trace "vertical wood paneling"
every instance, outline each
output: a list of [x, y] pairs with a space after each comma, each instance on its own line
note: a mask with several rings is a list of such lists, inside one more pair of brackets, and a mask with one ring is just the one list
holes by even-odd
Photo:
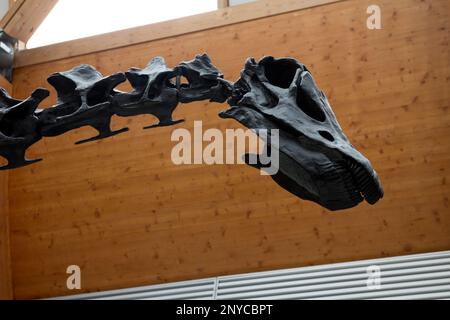
[[8, 203], [8, 177], [7, 173], [1, 172], [0, 175], [0, 300], [8, 299], [12, 299], [12, 285], [10, 253], [9, 228]]
[[[12, 284], [10, 252], [10, 244], [9, 237], [10, 239], [9, 226], [8, 189], [8, 172], [0, 172], [0, 300], [12, 299]], [[11, 92], [12, 88], [11, 84], [0, 75], [0, 86]], [[0, 163], [3, 165], [3, 159]]]

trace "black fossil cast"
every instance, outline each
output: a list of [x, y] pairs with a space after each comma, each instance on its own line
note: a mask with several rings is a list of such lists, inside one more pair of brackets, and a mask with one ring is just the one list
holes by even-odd
[[[56, 105], [40, 110], [39, 105], [50, 93], [45, 89], [36, 89], [28, 99], [22, 101], [10, 97], [3, 88], [0, 92], [0, 155], [8, 161], [0, 170], [19, 168], [41, 160], [27, 160], [25, 154], [27, 149], [44, 137], [54, 137], [80, 127], [89, 126], [97, 130], [98, 135], [76, 143], [85, 143], [110, 137], [128, 131], [127, 127], [113, 132], [110, 125], [113, 116], [128, 117], [147, 114], [155, 116], [159, 122], [147, 125], [144, 129], [180, 124], [184, 119], [173, 119], [173, 114], [179, 104], [205, 100], [222, 103], [228, 100], [230, 108], [219, 115], [223, 118], [232, 118], [251, 129], [279, 129], [279, 140], [277, 144], [266, 141], [272, 150], [279, 151], [279, 172], [272, 177], [280, 186], [300, 198], [313, 201], [330, 210], [338, 210], [354, 207], [364, 200], [374, 205], [383, 195], [383, 191], [376, 173], [367, 159], [352, 146], [340, 127], [325, 95], [317, 87], [312, 76], [305, 66], [293, 59], [265, 57], [259, 63], [252, 59], [248, 60], [239, 80], [234, 84], [224, 79], [223, 75], [212, 63], [207, 55], [203, 54], [190, 61], [183, 62], [173, 68], [168, 67], [162, 57], [155, 57], [144, 69], [134, 68], [105, 77], [92, 66], [82, 65], [68, 71], [52, 74], [47, 80], [56, 90], [58, 97]], [[128, 81], [133, 89], [129, 92], [123, 92], [116, 89], [118, 85]], [[265, 166], [247, 160], [254, 156], [247, 155], [245, 162], [259, 169]]]
[[[173, 69], [167, 67], [163, 58], [159, 57], [153, 59], [144, 69], [132, 68], [127, 72], [104, 76], [91, 65], [80, 65], [68, 71], [55, 73], [49, 76], [48, 81], [55, 89], [58, 95], [56, 104], [48, 108], [38, 110], [38, 106], [50, 93], [45, 89], [37, 89], [30, 98], [24, 101], [14, 99], [2, 88], [0, 92], [0, 155], [8, 160], [8, 164], [0, 168], [0, 170], [19, 168], [41, 160], [41, 159], [29, 161], [24, 158], [26, 150], [44, 137], [55, 137], [80, 127], [89, 126], [97, 130], [99, 135], [75, 143], [80, 144], [110, 137], [128, 131], [127, 127], [113, 132], [110, 127], [111, 119], [114, 115], [125, 117], [147, 114], [152, 115], [159, 119], [159, 123], [145, 127], [150, 128], [173, 125], [182, 122], [182, 120], [172, 120], [172, 114], [180, 102], [187, 103], [206, 99], [223, 103], [231, 93], [232, 84], [226, 81], [207, 55], [197, 55], [194, 60], [182, 63]], [[133, 88], [132, 92], [122, 92], [115, 89], [119, 84], [129, 81]], [[187, 79], [187, 83], [181, 83], [182, 76]]]
[[126, 128], [113, 132], [110, 128], [111, 117], [114, 115], [111, 100], [114, 93], [113, 89], [121, 83], [126, 81], [125, 74], [119, 73], [105, 77], [91, 66], [87, 65], [82, 65], [66, 72], [61, 72], [53, 74], [48, 78], [48, 82], [55, 88], [58, 95], [57, 105], [43, 110], [36, 115], [39, 119], [40, 129], [42, 136], [49, 137], [61, 135], [71, 130], [85, 126], [90, 126], [97, 130], [99, 134], [97, 136], [75, 143], [78, 144], [105, 138], [127, 131]]
[[[221, 113], [221, 117], [235, 119], [247, 127], [254, 129], [279, 129], [279, 144], [271, 147], [279, 150], [280, 157], [279, 172], [271, 177], [281, 186], [295, 195], [303, 199], [311, 200], [331, 210], [338, 210], [354, 207], [365, 199], [368, 203], [373, 204], [383, 197], [382, 186], [376, 173], [367, 159], [352, 146], [340, 127], [325, 95], [316, 85], [311, 74], [305, 66], [293, 59], [266, 57], [258, 63], [252, 59], [248, 60], [239, 80], [234, 84], [233, 92], [229, 102], [231, 108]], [[251, 156], [247, 155], [247, 163]], [[262, 168], [257, 163], [255, 167]]]
[[146, 129], [161, 126], [170, 126], [181, 122], [184, 120], [173, 120], [172, 115], [179, 103], [177, 86], [171, 80], [177, 77], [174, 69], [168, 68], [163, 58], [156, 56], [144, 69], [132, 68], [126, 73], [126, 77], [134, 89], [129, 93], [119, 92], [112, 97], [114, 114], [124, 117], [134, 116], [142, 114], [150, 114], [155, 116], [159, 120], [158, 124], [147, 126]]
[[0, 88], [0, 155], [8, 160], [8, 164], [0, 169], [1, 170], [19, 168], [42, 160], [43, 159], [27, 160], [25, 157], [26, 150], [32, 145], [42, 139], [42, 135], [39, 129], [39, 120], [36, 114], [36, 110], [41, 101], [48, 97], [49, 93], [46, 89], [36, 89], [29, 98], [22, 101], [11, 98], [3, 88]]
[[[223, 103], [228, 99], [232, 92], [232, 83], [223, 79], [223, 75], [211, 62], [208, 56], [205, 54], [195, 58], [194, 60], [180, 63], [177, 68], [178, 79], [177, 88], [178, 88], [180, 102], [187, 103], [195, 101], [208, 100], [212, 102]], [[181, 76], [187, 78], [187, 83], [183, 84], [179, 82]]]
[[[207, 99], [213, 102], [225, 102], [231, 92], [232, 84], [223, 79], [223, 75], [211, 62], [210, 58], [205, 54], [197, 56], [194, 60], [181, 63], [173, 69], [168, 68], [163, 58], [159, 57], [154, 58], [144, 69], [132, 68], [124, 74], [134, 89], [128, 93], [115, 91], [111, 97], [113, 114], [124, 117], [134, 116], [144, 114], [151, 114], [158, 119], [159, 123], [145, 127], [146, 129], [177, 124], [185, 120], [173, 120], [172, 115], [179, 103], [188, 103]], [[184, 83], [180, 82], [183, 77], [188, 81]]]

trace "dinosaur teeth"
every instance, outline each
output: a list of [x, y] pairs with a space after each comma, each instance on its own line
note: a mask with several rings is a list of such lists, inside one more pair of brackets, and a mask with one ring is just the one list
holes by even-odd
[[350, 171], [354, 178], [355, 183], [358, 189], [364, 197], [367, 202], [371, 204], [375, 203], [383, 197], [384, 193], [375, 172], [369, 173], [364, 167], [353, 160], [349, 159], [346, 159], [346, 162]]

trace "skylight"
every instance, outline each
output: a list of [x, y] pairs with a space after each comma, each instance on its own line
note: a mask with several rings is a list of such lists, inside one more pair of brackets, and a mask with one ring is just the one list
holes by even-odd
[[59, 0], [57, 4], [27, 43], [27, 48], [33, 48], [86, 37], [129, 28], [178, 18], [205, 12], [216, 10], [218, 4], [217, 0], [113, 0]]

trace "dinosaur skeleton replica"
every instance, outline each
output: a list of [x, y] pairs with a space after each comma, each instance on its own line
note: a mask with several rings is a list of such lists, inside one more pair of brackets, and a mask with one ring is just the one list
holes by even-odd
[[[154, 58], [144, 69], [132, 68], [127, 72], [104, 76], [90, 65], [81, 65], [69, 71], [52, 74], [47, 80], [57, 91], [58, 97], [56, 105], [45, 109], [38, 109], [40, 103], [49, 96], [49, 91], [41, 88], [35, 90], [27, 100], [13, 99], [4, 89], [0, 89], [0, 155], [8, 160], [8, 164], [0, 168], [4, 170], [18, 168], [37, 162], [43, 159], [26, 160], [25, 154], [28, 148], [44, 137], [54, 137], [80, 127], [89, 126], [99, 131], [97, 136], [76, 143], [80, 144], [102, 139], [128, 131], [128, 127], [112, 132], [110, 124], [113, 115], [127, 117], [145, 114], [153, 115], [160, 121], [143, 129], [174, 125], [184, 120], [173, 120], [172, 115], [178, 104], [204, 100], [220, 103], [228, 101], [230, 108], [221, 113], [219, 117], [235, 119], [249, 129], [279, 129], [279, 144], [271, 147], [278, 149], [280, 155], [279, 172], [272, 177], [276, 183], [299, 198], [313, 201], [330, 210], [339, 210], [354, 207], [364, 200], [373, 205], [384, 196], [379, 178], [368, 160], [352, 146], [340, 127], [325, 95], [316, 85], [311, 74], [305, 66], [294, 59], [266, 57], [259, 62], [252, 59], [248, 60], [239, 80], [234, 84], [224, 79], [222, 74], [211, 62], [210, 58], [204, 53], [191, 61], [181, 63], [175, 68], [169, 68], [162, 57]], [[121, 92], [114, 88], [127, 80], [133, 88], [131, 92]], [[258, 162], [248, 161], [252, 156], [258, 159], [258, 155], [246, 155], [246, 163], [259, 169], [264, 166]], [[270, 145], [270, 139], [265, 142]]]

